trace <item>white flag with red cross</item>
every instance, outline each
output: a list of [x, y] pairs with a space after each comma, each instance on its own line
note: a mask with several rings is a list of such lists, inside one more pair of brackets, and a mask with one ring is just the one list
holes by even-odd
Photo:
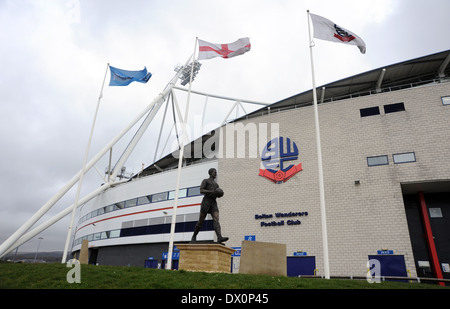
[[202, 60], [214, 58], [214, 57], [231, 58], [236, 56], [241, 55], [250, 50], [251, 46], [249, 38], [242, 38], [232, 43], [224, 44], [217, 44], [208, 42], [198, 39], [199, 49], [198, 60]]

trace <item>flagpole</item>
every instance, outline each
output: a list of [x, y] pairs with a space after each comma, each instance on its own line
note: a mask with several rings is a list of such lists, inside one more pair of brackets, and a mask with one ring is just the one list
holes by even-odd
[[309, 10], [307, 10], [308, 27], [309, 41], [310, 52], [311, 68], [312, 76], [313, 92], [314, 108], [314, 112], [316, 135], [317, 156], [318, 164], [319, 183], [320, 199], [321, 220], [322, 232], [323, 253], [324, 267], [324, 276], [326, 279], [330, 279], [328, 244], [325, 201], [324, 182], [323, 172], [322, 155], [320, 133], [318, 110], [317, 94], [316, 90], [315, 77], [313, 55], [313, 49], [314, 45], [311, 38], [311, 31]]
[[62, 263], [65, 263], [67, 258], [68, 248], [72, 232], [76, 210], [78, 207], [79, 200], [83, 179], [86, 169], [86, 165], [93, 134], [94, 129], [98, 112], [101, 99], [102, 99], [104, 86], [109, 66], [109, 63], [107, 63], [103, 81], [98, 100], [94, 117], [93, 122], [91, 128], [88, 144], [86, 150], [82, 168], [77, 190], [76, 195], [75, 201], [73, 207], [71, 219], [67, 235], [64, 251], [62, 259]]
[[[166, 269], [172, 269], [172, 261], [173, 249], [174, 237], [176, 222], [176, 216], [178, 203], [181, 173], [185, 142], [186, 130], [186, 126], [188, 117], [191, 89], [195, 60], [196, 51], [197, 47], [198, 37], [196, 37], [194, 47], [194, 52], [192, 58], [190, 77], [186, 106], [185, 111], [185, 116], [182, 122], [182, 136], [179, 155], [178, 169], [176, 186], [175, 193], [174, 204], [172, 214], [172, 218], [170, 236], [168, 253]], [[186, 142], [190, 142], [187, 139], [186, 137]]]

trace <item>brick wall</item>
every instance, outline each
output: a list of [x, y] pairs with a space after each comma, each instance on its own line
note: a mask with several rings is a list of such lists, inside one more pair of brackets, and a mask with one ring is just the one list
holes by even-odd
[[[332, 276], [346, 275], [365, 276], [367, 269], [366, 264], [368, 257], [384, 247], [393, 250], [395, 254], [404, 255], [407, 269], [416, 276], [413, 256], [401, 190], [401, 183], [421, 181], [450, 179], [450, 106], [442, 106], [441, 96], [450, 96], [450, 82], [339, 101], [319, 105], [328, 230], [330, 270]], [[247, 148], [246, 158], [219, 158], [217, 183], [226, 191], [224, 197], [218, 200], [223, 235], [230, 237], [227, 246], [239, 246], [245, 235], [256, 235], [256, 241], [286, 243], [288, 255], [292, 255], [294, 251], [305, 251], [311, 256], [315, 256], [319, 275], [323, 274], [322, 240], [313, 106], [269, 114], [241, 122], [245, 125], [269, 123], [267, 140], [270, 140], [270, 123], [278, 123], [280, 136], [288, 137], [298, 145], [299, 158], [291, 163], [302, 163], [303, 170], [285, 183], [276, 184], [258, 175], [261, 164], [261, 148], [266, 145], [259, 145], [258, 158], [250, 158]], [[414, 152], [417, 160], [413, 163], [394, 164], [392, 154]], [[368, 167], [366, 157], [388, 155], [389, 165]], [[405, 111], [387, 114], [383, 110], [383, 105], [404, 102]], [[367, 117], [360, 117], [360, 108], [379, 106], [381, 114]], [[276, 212], [308, 212], [307, 216], [276, 219]], [[284, 219], [284, 226], [261, 226], [261, 222], [279, 221]], [[255, 219], [255, 214], [273, 214], [273, 219]], [[227, 132], [224, 128], [221, 148], [225, 154]], [[288, 219], [301, 220], [301, 225], [286, 225]], [[235, 154], [239, 145], [234, 145]], [[257, 143], [253, 138], [250, 145]]]

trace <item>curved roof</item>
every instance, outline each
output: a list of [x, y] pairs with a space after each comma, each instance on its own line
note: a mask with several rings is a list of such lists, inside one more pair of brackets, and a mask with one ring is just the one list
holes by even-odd
[[[318, 103], [324, 103], [354, 97], [413, 87], [439, 80], [450, 76], [450, 66], [448, 65], [450, 60], [450, 50], [445, 51], [383, 67], [369, 71], [317, 87]], [[262, 110], [286, 109], [296, 107], [311, 105], [313, 102], [313, 89], [290, 97], [258, 110], [248, 115], [250, 117], [254, 114], [260, 114]]]

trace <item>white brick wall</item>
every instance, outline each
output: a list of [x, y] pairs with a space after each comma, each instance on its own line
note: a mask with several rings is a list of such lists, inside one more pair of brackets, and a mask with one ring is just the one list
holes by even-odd
[[[407, 269], [416, 275], [402, 195], [401, 183], [419, 181], [450, 179], [450, 106], [442, 106], [441, 97], [450, 95], [450, 82], [339, 101], [319, 105], [327, 213], [330, 271], [332, 276], [346, 275], [365, 276], [367, 258], [382, 248], [393, 250], [395, 254], [404, 255]], [[261, 162], [260, 150], [257, 158], [219, 158], [218, 173], [218, 183], [226, 193], [219, 201], [223, 235], [230, 237], [228, 246], [239, 246], [245, 235], [256, 235], [256, 241], [286, 243], [288, 256], [299, 250], [307, 251], [309, 256], [315, 256], [318, 274], [323, 274], [322, 246], [316, 147], [313, 108], [311, 106], [271, 114], [247, 120], [242, 123], [279, 123], [280, 136], [291, 138], [299, 147], [299, 159], [294, 164], [302, 163], [303, 170], [283, 184], [275, 184], [258, 175]], [[271, 214], [290, 211], [295, 212], [308, 211], [308, 216], [291, 218], [301, 220], [301, 225], [286, 226], [274, 227], [260, 227], [260, 221], [280, 221], [276, 218], [255, 220], [255, 214]], [[394, 164], [392, 155], [406, 152], [415, 152], [417, 163]], [[366, 156], [389, 155], [389, 165], [368, 167]], [[404, 102], [406, 111], [384, 115], [383, 105]], [[360, 108], [379, 106], [381, 115], [360, 118]], [[361, 185], [355, 185], [354, 180], [359, 180]]]

